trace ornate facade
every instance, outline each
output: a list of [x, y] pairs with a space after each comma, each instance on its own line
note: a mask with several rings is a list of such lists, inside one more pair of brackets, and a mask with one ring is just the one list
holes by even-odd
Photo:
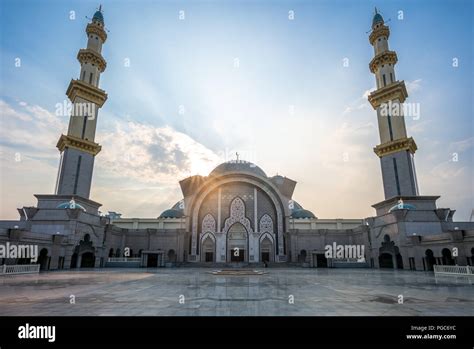
[[[243, 161], [221, 163], [207, 176], [192, 176], [179, 182], [183, 196], [181, 200], [156, 218], [142, 219], [125, 218], [99, 215], [100, 204], [89, 198], [94, 160], [101, 148], [95, 141], [98, 111], [107, 99], [106, 93], [98, 87], [100, 75], [107, 65], [101, 54], [102, 45], [107, 38], [102, 13], [99, 9], [85, 29], [88, 37], [87, 49], [79, 50], [78, 59], [81, 65], [80, 79], [71, 81], [67, 94], [73, 104], [86, 103], [94, 111], [71, 116], [67, 135], [61, 135], [58, 145], [61, 156], [57, 187], [54, 195], [36, 195], [38, 206], [19, 208], [20, 221], [0, 221], [0, 243], [33, 244], [40, 246], [39, 262], [44, 270], [90, 267], [120, 266], [155, 267], [177, 265], [246, 265], [281, 264], [314, 267], [383, 267], [430, 271], [435, 264], [474, 265], [474, 222], [453, 222], [454, 209], [436, 207], [437, 196], [419, 196], [413, 156], [417, 148], [413, 138], [408, 138], [403, 115], [384, 115], [381, 108], [387, 103], [399, 105], [408, 97], [404, 83], [395, 79], [396, 52], [388, 50], [389, 30], [380, 14], [375, 14], [369, 41], [374, 47], [375, 55], [369, 67], [376, 78], [377, 90], [370, 94], [369, 101], [376, 111], [381, 143], [374, 149], [381, 163], [385, 200], [374, 205], [376, 216], [362, 219], [320, 219], [292, 199], [296, 181], [282, 176], [269, 177], [258, 165]], [[326, 248], [333, 245], [363, 246], [364, 255], [359, 258], [326, 257]], [[11, 264], [32, 262], [28, 260], [8, 259], [0, 262]]]

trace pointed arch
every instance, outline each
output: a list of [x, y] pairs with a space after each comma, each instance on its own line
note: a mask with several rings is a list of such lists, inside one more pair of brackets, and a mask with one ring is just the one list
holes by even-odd
[[210, 233], [208, 232], [215, 233], [216, 231], [216, 221], [214, 217], [210, 214], [206, 214], [202, 221], [202, 233]]
[[243, 200], [239, 197], [235, 197], [232, 201], [230, 207], [230, 215], [225, 221], [223, 232], [227, 233], [231, 226], [236, 223], [240, 223], [244, 226], [248, 233], [253, 232], [250, 221], [245, 215], [245, 205]]
[[262, 233], [272, 233], [274, 232], [273, 227], [273, 221], [271, 217], [267, 214], [264, 214], [261, 218], [259, 224], [259, 231]]
[[213, 233], [207, 232], [202, 235], [200, 243], [201, 257], [201, 262], [215, 262], [216, 258], [216, 239]]

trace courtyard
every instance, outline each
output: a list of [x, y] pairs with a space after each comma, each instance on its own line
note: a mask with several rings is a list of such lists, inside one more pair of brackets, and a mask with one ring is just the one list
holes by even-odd
[[162, 268], [158, 269], [91, 269], [47, 272], [36, 274], [0, 277], [0, 314], [4, 316], [382, 316], [474, 316], [474, 287], [465, 282], [445, 281], [436, 283], [433, 273], [398, 270], [344, 269], [268, 268], [252, 275], [213, 273], [214, 269], [196, 268]]

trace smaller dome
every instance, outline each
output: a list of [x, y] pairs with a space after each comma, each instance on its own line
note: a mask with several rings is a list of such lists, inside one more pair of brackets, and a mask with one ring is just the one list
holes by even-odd
[[93, 16], [92, 21], [97, 21], [103, 24], [104, 24], [104, 18], [102, 13], [101, 10], [99, 10], [95, 12]]
[[172, 206], [171, 209], [176, 210], [181, 210], [182, 212], [184, 205], [184, 201], [182, 200], [180, 201], [179, 201]]
[[292, 211], [291, 217], [297, 219], [315, 219], [316, 217], [311, 211], [304, 209], [298, 209]]
[[290, 207], [290, 208], [292, 212], [295, 211], [303, 209], [303, 207], [297, 202], [293, 200], [292, 201]]
[[373, 18], [372, 24], [372, 28], [373, 27], [378, 24], [383, 24], [384, 22], [383, 18], [380, 13], [376, 13]]
[[413, 205], [404, 203], [398, 203], [398, 204], [390, 208], [388, 212], [391, 212], [397, 210], [401, 210], [405, 209], [408, 210], [416, 209], [417, 208]]
[[161, 218], [181, 218], [185, 215], [184, 214], [182, 210], [172, 209], [168, 209], [161, 213], [162, 214], [158, 217]]

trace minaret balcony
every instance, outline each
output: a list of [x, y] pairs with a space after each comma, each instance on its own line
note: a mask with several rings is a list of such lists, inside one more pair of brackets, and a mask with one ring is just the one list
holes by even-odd
[[101, 39], [104, 44], [107, 38], [107, 35], [104, 29], [98, 24], [94, 22], [91, 23], [89, 23], [86, 28], [86, 32], [88, 35], [92, 34], [97, 35]]
[[56, 146], [60, 152], [64, 151], [67, 148], [74, 148], [79, 150], [90, 154], [94, 156], [98, 154], [101, 150], [101, 146], [94, 142], [69, 135], [62, 134]]
[[376, 71], [379, 66], [386, 64], [390, 64], [394, 65], [396, 64], [398, 60], [397, 55], [395, 51], [384, 51], [375, 56], [369, 64], [370, 71], [375, 74]]
[[384, 36], [388, 40], [390, 33], [389, 27], [384, 25], [381, 26], [376, 28], [371, 32], [371, 33], [369, 37], [369, 41], [371, 45], [374, 45], [374, 43], [379, 37], [383, 37]]
[[66, 94], [73, 103], [75, 102], [76, 98], [81, 98], [87, 101], [95, 103], [100, 109], [103, 105], [107, 99], [107, 95], [104, 90], [98, 88], [92, 85], [87, 83], [80, 80], [76, 80], [72, 79], [70, 83], [68, 88]]
[[382, 104], [392, 100], [392, 101], [397, 100], [401, 103], [405, 101], [408, 95], [404, 81], [397, 81], [379, 89], [369, 94], [368, 99], [374, 109], [376, 109]]
[[413, 138], [409, 137], [410, 138], [405, 138], [397, 139], [393, 141], [378, 145], [374, 149], [375, 154], [381, 158], [381, 157], [385, 156], [402, 151], [406, 150], [413, 154], [417, 151], [417, 146]]
[[106, 69], [106, 65], [107, 65], [105, 60], [100, 53], [90, 49], [80, 49], [77, 56], [78, 61], [82, 64], [86, 63], [90, 63], [98, 67], [98, 68], [101, 73]]

